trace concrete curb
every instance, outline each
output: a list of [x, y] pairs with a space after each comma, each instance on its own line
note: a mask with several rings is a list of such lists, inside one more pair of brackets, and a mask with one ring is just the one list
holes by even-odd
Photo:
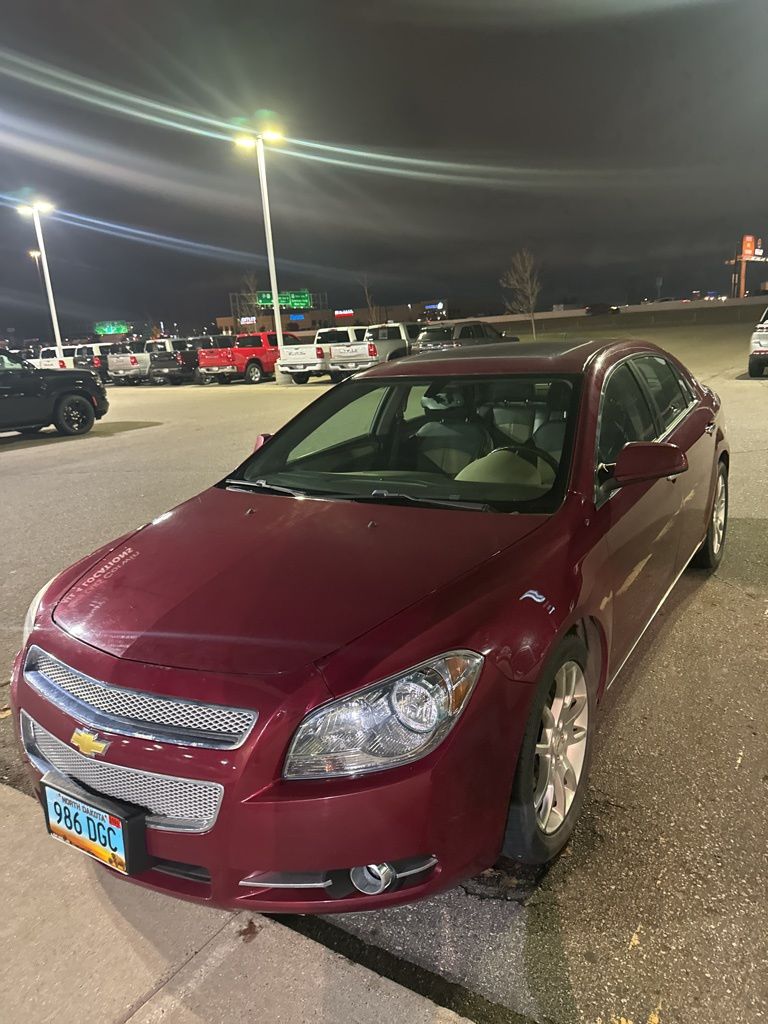
[[396, 1019], [416, 1024], [458, 1024], [465, 1019], [275, 922], [251, 913], [230, 913], [182, 902], [130, 885], [116, 875], [46, 836], [37, 802], [8, 787], [0, 785], [0, 877], [4, 911], [0, 919], [0, 985], [4, 1019], [45, 1024], [94, 1015], [103, 1024], [200, 1024], [204, 1022], [259, 1022], [387, 1024]]

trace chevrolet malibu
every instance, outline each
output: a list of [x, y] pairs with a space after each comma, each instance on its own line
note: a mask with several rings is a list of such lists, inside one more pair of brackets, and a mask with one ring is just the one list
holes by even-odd
[[501, 854], [536, 865], [556, 857], [573, 832], [581, 809], [601, 699], [687, 565], [713, 570], [722, 557], [727, 525], [729, 453], [719, 398], [671, 356], [644, 342], [496, 344], [387, 363], [349, 380], [310, 405], [215, 486], [83, 559], [42, 588], [28, 611], [12, 681], [14, 718], [50, 833], [144, 886], [226, 907], [273, 912], [334, 912], [390, 906], [430, 895], [492, 865]]

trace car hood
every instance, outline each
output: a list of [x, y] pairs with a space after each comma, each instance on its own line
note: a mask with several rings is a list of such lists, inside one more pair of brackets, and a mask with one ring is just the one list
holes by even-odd
[[327, 656], [536, 529], [546, 517], [375, 505], [258, 494], [213, 488], [153, 521], [96, 562], [59, 598], [53, 613], [54, 621], [69, 634], [94, 647], [121, 658], [172, 667], [259, 675], [289, 672]]

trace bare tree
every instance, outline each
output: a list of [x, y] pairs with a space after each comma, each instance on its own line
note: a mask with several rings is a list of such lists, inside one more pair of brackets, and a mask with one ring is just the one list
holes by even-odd
[[362, 287], [369, 316], [369, 323], [374, 324], [378, 322], [382, 319], [382, 314], [380, 308], [376, 306], [374, 298], [370, 291], [367, 273], [360, 276], [358, 280]]
[[514, 254], [511, 265], [504, 273], [499, 282], [502, 287], [510, 292], [509, 298], [505, 298], [507, 311], [526, 314], [530, 319], [533, 337], [536, 338], [535, 314], [536, 305], [541, 287], [538, 271], [538, 266], [534, 257], [527, 249], [522, 249]]

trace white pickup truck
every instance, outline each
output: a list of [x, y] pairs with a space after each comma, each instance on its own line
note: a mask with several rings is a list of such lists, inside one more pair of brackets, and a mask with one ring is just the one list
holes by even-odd
[[366, 327], [337, 327], [318, 330], [313, 341], [309, 344], [305, 339], [295, 338], [292, 342], [288, 336], [284, 336], [278, 368], [279, 372], [289, 375], [296, 384], [306, 384], [309, 378], [329, 375], [334, 383], [340, 381], [345, 374], [331, 368], [330, 364], [332, 347], [336, 346], [343, 347], [364, 339]]
[[334, 343], [331, 347], [329, 367], [331, 371], [343, 376], [410, 354], [412, 343], [419, 333], [422, 325], [415, 323], [386, 323], [367, 327], [361, 341], [341, 345]]

